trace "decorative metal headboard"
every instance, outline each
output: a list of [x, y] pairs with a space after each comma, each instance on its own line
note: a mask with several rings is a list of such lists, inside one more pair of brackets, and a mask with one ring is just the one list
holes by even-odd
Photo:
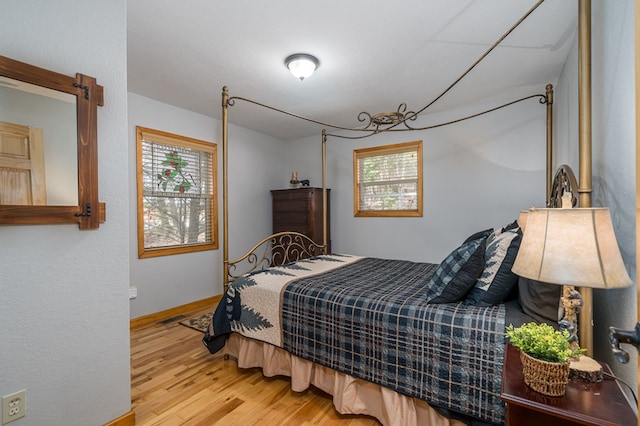
[[265, 238], [252, 247], [247, 253], [240, 257], [228, 262], [228, 280], [230, 282], [243, 275], [257, 270], [261, 270], [271, 266], [278, 266], [297, 261], [324, 253], [324, 245], [317, 244], [310, 238], [303, 234], [295, 232], [279, 232]]
[[561, 165], [557, 170], [555, 175], [553, 181], [549, 198], [547, 202], [547, 207], [552, 208], [558, 208], [562, 206], [562, 198], [565, 193], [571, 193], [571, 206], [576, 207], [578, 203], [578, 185], [573, 171], [569, 165]]

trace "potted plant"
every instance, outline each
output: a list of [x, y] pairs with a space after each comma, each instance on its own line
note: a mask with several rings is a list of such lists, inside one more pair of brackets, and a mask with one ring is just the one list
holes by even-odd
[[564, 394], [569, 375], [569, 361], [584, 352], [581, 348], [572, 348], [569, 339], [570, 335], [567, 330], [559, 331], [547, 324], [530, 322], [518, 327], [509, 324], [506, 329], [506, 334], [512, 344], [520, 350], [520, 357], [522, 362], [524, 379], [526, 384], [536, 391], [549, 396], [560, 396]]

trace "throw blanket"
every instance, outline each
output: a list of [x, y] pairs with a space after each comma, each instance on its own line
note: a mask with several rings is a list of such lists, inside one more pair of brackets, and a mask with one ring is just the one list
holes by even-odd
[[204, 337], [203, 342], [211, 353], [215, 353], [224, 347], [227, 335], [233, 331], [237, 332], [245, 336], [266, 342], [283, 348], [281, 321], [281, 295], [283, 288], [293, 280], [304, 277], [323, 273], [359, 260], [360, 256], [340, 255], [335, 255], [320, 256], [277, 267], [256, 271], [241, 277], [231, 282], [225, 295], [215, 311], [207, 332]]
[[[502, 365], [504, 354], [504, 306], [478, 307], [460, 303], [435, 305], [425, 303], [426, 286], [437, 265], [395, 260], [345, 257], [332, 255], [275, 269], [282, 273], [291, 273], [293, 268], [308, 268], [308, 263], [333, 262], [324, 274], [306, 273], [282, 287], [281, 321], [265, 321], [259, 307], [245, 304], [246, 283], [233, 283], [224, 306], [230, 329], [250, 337], [276, 344], [268, 331], [261, 339], [259, 329], [268, 330], [275, 328], [274, 324], [282, 328], [281, 347], [298, 356], [342, 372], [426, 401], [433, 405], [442, 407], [493, 423], [503, 423], [504, 406], [499, 397]], [[243, 306], [240, 311], [257, 313], [246, 323], [233, 304]], [[254, 281], [262, 272], [246, 278]], [[334, 267], [342, 261], [346, 266]]]

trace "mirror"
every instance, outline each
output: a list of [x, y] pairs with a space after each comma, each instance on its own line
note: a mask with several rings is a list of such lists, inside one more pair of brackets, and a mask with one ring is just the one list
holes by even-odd
[[18, 224], [77, 223], [81, 229], [95, 229], [105, 220], [105, 204], [98, 201], [97, 147], [97, 106], [104, 104], [103, 88], [97, 84], [94, 78], [80, 74], [72, 77], [0, 56], [0, 225]]
[[[0, 173], [0, 204], [49, 205], [78, 205], [77, 188], [77, 149], [76, 96], [12, 79], [0, 77], [0, 139], [3, 143], [0, 147], [0, 158], [7, 169]], [[25, 160], [31, 160], [26, 165], [28, 174], [19, 170], [9, 171], [11, 165]]]

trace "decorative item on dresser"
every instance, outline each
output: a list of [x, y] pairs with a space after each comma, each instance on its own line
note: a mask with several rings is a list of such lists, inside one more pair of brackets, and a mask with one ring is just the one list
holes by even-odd
[[[272, 190], [273, 220], [273, 233], [288, 231], [293, 231], [302, 233], [312, 239], [317, 245], [323, 245], [323, 223], [322, 188], [305, 187], [294, 189]], [[331, 245], [329, 219], [327, 219], [327, 253], [331, 253]], [[329, 195], [330, 189], [327, 189], [327, 218], [329, 217]]]

